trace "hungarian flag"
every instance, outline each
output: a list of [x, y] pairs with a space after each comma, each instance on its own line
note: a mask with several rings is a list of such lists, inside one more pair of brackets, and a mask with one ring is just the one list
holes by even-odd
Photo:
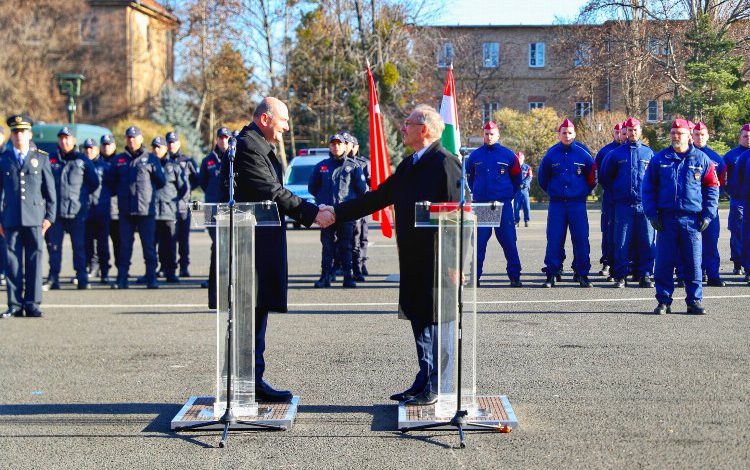
[[[386, 144], [384, 128], [378, 100], [377, 91], [368, 61], [367, 67], [367, 71], [369, 86], [369, 119], [370, 123], [369, 130], [370, 139], [371, 187], [373, 191], [391, 175], [390, 161]], [[392, 238], [393, 228], [391, 206], [373, 213], [373, 220], [381, 223], [381, 231], [385, 237]]]
[[440, 110], [440, 114], [445, 124], [445, 128], [441, 137], [441, 144], [449, 151], [458, 156], [461, 144], [455, 88], [455, 84], [451, 65], [448, 70]]

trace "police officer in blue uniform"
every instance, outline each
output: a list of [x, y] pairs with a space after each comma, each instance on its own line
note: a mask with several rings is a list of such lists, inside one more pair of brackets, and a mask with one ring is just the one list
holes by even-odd
[[[720, 234], [720, 217], [714, 217], [707, 229], [702, 232], [702, 270], [706, 281], [709, 286], [720, 287], [726, 286], [726, 282], [720, 277], [720, 256], [718, 247], [718, 243]], [[706, 124], [702, 122], [697, 122], [692, 131], [693, 142], [695, 147], [707, 155], [715, 165], [715, 169], [719, 180], [720, 190], [726, 185], [726, 166], [722, 157], [708, 146], [709, 134]]]
[[521, 181], [519, 189], [516, 193], [513, 200], [514, 214], [514, 218], [516, 226], [520, 226], [520, 213], [523, 209], [524, 217], [524, 226], [527, 227], [530, 220], [530, 201], [529, 192], [533, 177], [533, 172], [531, 166], [525, 162], [525, 157], [524, 153], [519, 151], [517, 157], [521, 166]]
[[[611, 195], [602, 184], [601, 200], [602, 208], [601, 207], [600, 227], [602, 234], [602, 239], [601, 248], [602, 254], [600, 261], [602, 268], [599, 275], [609, 276], [610, 272], [610, 267], [614, 265], [614, 253], [613, 249], [614, 245], [614, 205], [612, 201]], [[613, 129], [613, 141], [604, 146], [596, 155], [595, 160], [595, 167], [598, 174], [603, 166], [604, 157], [616, 148], [623, 144], [627, 139], [622, 137], [621, 130], [623, 127], [623, 123], [616, 123]], [[597, 178], [600, 184], [601, 184], [601, 178]]]
[[[61, 206], [60, 201], [61, 177], [65, 162], [63, 155], [71, 152], [75, 152], [75, 139], [69, 139], [70, 130], [67, 127], [62, 129], [58, 133], [58, 148], [49, 158], [51, 169], [54, 179], [58, 204], [56, 205], [57, 213], [55, 218], [56, 222], [47, 230], [44, 236], [48, 255], [49, 270], [47, 280], [43, 286], [44, 291], [51, 289], [54, 290], [60, 289], [59, 276], [61, 270], [62, 254], [62, 245], [64, 234], [64, 229], [60, 219], [60, 210]], [[63, 144], [70, 146], [67, 148], [62, 148]]]
[[[5, 273], [7, 260], [6, 257], [7, 246], [4, 237], [0, 236], [0, 286], [6, 286], [6, 277]], [[5, 151], [6, 147], [6, 137], [4, 127], [0, 127], [0, 154]]]
[[[742, 201], [743, 207], [747, 207], [750, 202], [750, 151], [745, 151], [736, 160], [735, 164], [736, 180], [737, 186], [735, 190], [735, 196]], [[741, 252], [743, 257], [742, 264], [746, 274], [744, 279], [750, 287], [750, 217], [744, 217], [742, 228], [742, 241]]]
[[[521, 287], [521, 265], [516, 244], [516, 235], [512, 203], [513, 197], [520, 187], [522, 172], [520, 163], [513, 151], [499, 143], [499, 129], [493, 121], [489, 121], [484, 127], [484, 145], [473, 151], [465, 162], [467, 180], [471, 189], [473, 202], [488, 202], [497, 201], [503, 203], [500, 226], [494, 227], [495, 236], [500, 243], [506, 258], [506, 270], [512, 287]], [[482, 275], [487, 243], [492, 235], [493, 227], [479, 227], [477, 231], [477, 285], [479, 285]]]
[[702, 245], [700, 233], [708, 228], [713, 218], [717, 217], [719, 182], [714, 165], [709, 158], [690, 143], [690, 125], [685, 119], [677, 119], [672, 123], [671, 136], [671, 146], [659, 152], [652, 158], [645, 175], [642, 188], [644, 212], [658, 233], [655, 276], [657, 307], [653, 313], [660, 314], [670, 313], [674, 288], [673, 273], [678, 263], [682, 263], [686, 293], [687, 313], [692, 314], [705, 314], [705, 309], [701, 306], [702, 296], [701, 273]]
[[[364, 175], [360, 166], [356, 161], [346, 156], [346, 149], [345, 138], [339, 134], [334, 134], [329, 140], [329, 157], [316, 165], [310, 177], [308, 188], [310, 194], [314, 196], [318, 205], [324, 204], [329, 206], [354, 199], [365, 193], [367, 189]], [[338, 252], [344, 275], [343, 287], [348, 288], [357, 287], [352, 272], [352, 249], [355, 221], [338, 222], [331, 226], [321, 229], [322, 259], [320, 279], [314, 283], [316, 288], [330, 287], [334, 258], [334, 252]]]
[[[187, 175], [178, 161], [173, 159], [168, 151], [167, 144], [159, 137], [155, 137], [152, 142], [153, 155], [157, 157], [162, 165], [166, 180], [166, 184], [157, 191], [156, 216], [156, 233], [159, 261], [167, 283], [177, 283], [180, 279], [176, 276], [177, 264], [177, 241], [178, 205], [180, 201], [185, 202], [184, 197], [189, 191], [190, 186], [187, 180]], [[186, 202], [184, 209], [188, 210]]]
[[586, 206], [587, 197], [596, 184], [593, 158], [586, 148], [576, 141], [575, 127], [572, 121], [565, 119], [558, 128], [558, 137], [560, 142], [549, 149], [540, 163], [538, 174], [538, 184], [550, 197], [547, 222], [547, 245], [545, 257], [546, 273], [547, 278], [543, 287], [553, 287], [556, 283], [556, 274], [561, 270], [564, 254], [563, 250], [567, 231], [569, 227], [574, 253], [573, 268], [581, 287], [592, 287], [588, 277], [590, 269], [590, 251], [588, 218]]
[[[614, 287], [621, 288], [626, 286], [631, 260], [639, 280], [639, 286], [645, 288], [653, 287], [652, 273], [654, 269], [655, 249], [655, 232], [644, 214], [641, 193], [643, 178], [653, 154], [653, 150], [641, 142], [642, 129], [640, 121], [630, 116], [625, 123], [629, 140], [607, 154], [603, 161], [603, 165], [599, 173], [599, 181], [609, 194], [614, 205], [614, 261], [612, 273], [615, 280]], [[631, 259], [631, 253], [637, 253], [637, 259]]]
[[[367, 250], [369, 230], [366, 217], [357, 220], [355, 224], [353, 245], [352, 252], [352, 268], [354, 280], [358, 282], [364, 282], [367, 274], [366, 262], [367, 258]], [[348, 155], [355, 160], [360, 166], [365, 179], [367, 190], [370, 190], [370, 160], [360, 155], [359, 152], [360, 147], [357, 138], [350, 134], [346, 133], [345, 136], [352, 148]]]
[[110, 284], [108, 274], [110, 267], [109, 232], [111, 189], [109, 179], [109, 164], [101, 155], [95, 141], [89, 138], [85, 140], [82, 147], [85, 155], [91, 162], [95, 169], [99, 182], [99, 187], [90, 194], [88, 214], [86, 222], [86, 253], [87, 265], [89, 274], [94, 275], [98, 272], [102, 284]]
[[[734, 265], [733, 274], [742, 274], [742, 261], [744, 258], [744, 254], [742, 250], [744, 211], [744, 200], [742, 196], [742, 190], [739, 184], [739, 169], [736, 164], [738, 159], [741, 154], [750, 148], [750, 124], [744, 124], [740, 131], [739, 138], [739, 145], [735, 147], [726, 153], [723, 158], [726, 166], [726, 190], [730, 197], [730, 206], [728, 224], [728, 228], [730, 232], [730, 247], [731, 259]], [[746, 270], [745, 274], [750, 275]]]
[[42, 298], [42, 251], [43, 235], [55, 221], [57, 200], [53, 177], [48, 157], [44, 152], [31, 147], [32, 129], [33, 120], [25, 115], [15, 115], [7, 118], [7, 124], [10, 129], [12, 148], [4, 151], [0, 156], [0, 208], [2, 206], [0, 234], [7, 242], [7, 276], [8, 310], [0, 314], [0, 318], [19, 316], [40, 317], [44, 314], [39, 308]]
[[[222, 202], [221, 170], [221, 166], [229, 146], [229, 138], [233, 136], [231, 132], [227, 127], [220, 127], [217, 131], [214, 149], [202, 160], [198, 174], [198, 183], [204, 193], [204, 202], [209, 203], [217, 203]], [[217, 305], [215, 267], [215, 246], [216, 232], [215, 227], [210, 227], [206, 229], [211, 239], [210, 262], [208, 281], [202, 284], [203, 287], [208, 289], [208, 304], [210, 309], [215, 309]]]
[[60, 226], [61, 231], [55, 231], [56, 237], [50, 241], [54, 245], [56, 256], [54, 269], [51, 264], [51, 277], [59, 280], [63, 235], [67, 232], [70, 236], [73, 252], [73, 264], [76, 274], [78, 289], [89, 289], [87, 268], [86, 249], [86, 237], [85, 230], [91, 194], [99, 188], [99, 178], [91, 160], [75, 149], [75, 138], [71, 131], [68, 127], [64, 127], [58, 132], [59, 146], [58, 158], [64, 163], [59, 177], [60, 183], [57, 189], [58, 201], [58, 218], [55, 224]]
[[189, 240], [191, 221], [191, 214], [188, 206], [191, 196], [192, 189], [198, 187], [198, 166], [193, 157], [185, 155], [182, 151], [181, 144], [177, 131], [172, 131], [166, 134], [166, 140], [170, 157], [181, 169], [185, 174], [189, 186], [177, 204], [176, 230], [179, 249], [179, 277], [190, 277], [189, 266], [189, 255], [190, 251]]
[[128, 278], [133, 246], [135, 230], [139, 232], [146, 268], [145, 280], [147, 288], [152, 289], [158, 288], [156, 276], [157, 259], [155, 245], [156, 192], [167, 183], [161, 163], [156, 156], [149, 154], [143, 144], [142, 131], [134, 125], [126, 129], [126, 149], [115, 158], [112, 170], [112, 184], [116, 191], [118, 201], [121, 249], [117, 280], [112, 287], [116, 289], [125, 289], [129, 287]]

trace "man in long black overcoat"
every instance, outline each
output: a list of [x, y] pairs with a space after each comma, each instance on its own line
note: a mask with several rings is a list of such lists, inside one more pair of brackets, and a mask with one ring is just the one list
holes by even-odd
[[[234, 198], [236, 202], [251, 202], [272, 201], [276, 203], [282, 224], [278, 227], [257, 227], [255, 234], [256, 303], [255, 322], [255, 388], [257, 401], [289, 401], [292, 397], [292, 392], [273, 389], [263, 378], [265, 367], [264, 355], [265, 347], [265, 335], [269, 311], [287, 313], [287, 293], [288, 279], [286, 229], [284, 221], [287, 215], [308, 228], [315, 222], [324, 227], [333, 222], [331, 212], [319, 211], [318, 207], [294, 195], [283, 186], [283, 165], [276, 153], [275, 144], [281, 142], [283, 133], [289, 130], [289, 116], [287, 106], [276, 98], [266, 97], [257, 106], [251, 123], [243, 128], [237, 137], [237, 148], [234, 166], [235, 178], [235, 189]], [[222, 162], [221, 179], [224, 190], [224, 201], [228, 201], [229, 191], [229, 162]]]
[[373, 191], [365, 194], [359, 198], [335, 206], [336, 220], [354, 220], [394, 204], [400, 275], [399, 307], [410, 321], [416, 345], [419, 371], [412, 385], [403, 392], [394, 394], [391, 399], [405, 402], [410, 405], [428, 405], [437, 402], [437, 342], [436, 310], [433, 303], [436, 296], [434, 278], [436, 255], [436, 228], [415, 228], [415, 203], [423, 201], [440, 202], [458, 201], [460, 197], [461, 166], [459, 159], [441, 146], [439, 140], [444, 128], [444, 123], [435, 109], [425, 105], [418, 105], [401, 125], [404, 145], [415, 150], [414, 154], [406, 157], [397, 168], [395, 173]]

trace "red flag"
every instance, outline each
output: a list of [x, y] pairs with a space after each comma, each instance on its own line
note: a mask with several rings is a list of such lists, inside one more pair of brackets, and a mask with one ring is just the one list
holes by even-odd
[[[370, 148], [371, 172], [371, 188], [374, 190], [391, 175], [391, 171], [382, 118], [380, 111], [377, 92], [372, 74], [368, 63], [367, 68], [369, 87]], [[393, 225], [391, 207], [389, 207], [373, 213], [373, 220], [381, 223], [381, 231], [385, 237], [391, 238]]]

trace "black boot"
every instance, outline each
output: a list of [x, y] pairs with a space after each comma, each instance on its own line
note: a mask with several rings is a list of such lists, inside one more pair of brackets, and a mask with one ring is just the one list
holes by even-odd
[[319, 280], [314, 283], [314, 287], [317, 288], [329, 288], [331, 285], [330, 277], [326, 273], [322, 273], [319, 279]]
[[580, 275], [578, 280], [580, 287], [586, 288], [590, 288], [594, 286], [592, 284], [586, 275]]
[[643, 276], [639, 284], [639, 287], [644, 288], [653, 288], [654, 284], [653, 279], [649, 276]]
[[556, 282], [556, 279], [554, 275], [547, 275], [546, 281], [543, 285], [543, 287], [547, 288], [551, 288], [555, 286]]
[[343, 286], [345, 288], [356, 288], [357, 286], [356, 282], [355, 281], [351, 272], [346, 272], [344, 273]]
[[696, 315], [703, 315], [707, 312], [706, 311], [702, 306], [700, 301], [696, 301], [696, 302], [687, 305], [687, 314]]
[[668, 305], [663, 303], [659, 303], [657, 307], [654, 311], [655, 314], [660, 315], [664, 315], [668, 313], [671, 313], [671, 307]]

